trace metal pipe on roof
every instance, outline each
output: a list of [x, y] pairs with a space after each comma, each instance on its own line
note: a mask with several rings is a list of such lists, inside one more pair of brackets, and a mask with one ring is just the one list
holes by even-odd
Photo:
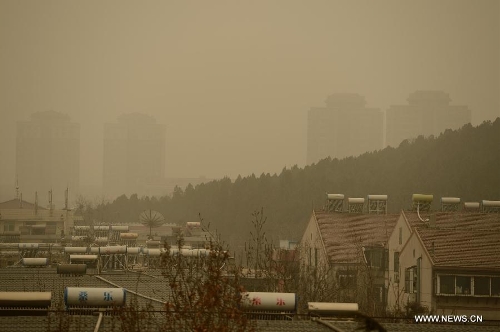
[[101, 312], [100, 311], [99, 315], [96, 325], [94, 329], [94, 332], [98, 332], [103, 318], [103, 313]]

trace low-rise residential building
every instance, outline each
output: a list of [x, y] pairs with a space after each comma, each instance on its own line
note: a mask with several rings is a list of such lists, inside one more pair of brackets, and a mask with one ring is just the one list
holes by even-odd
[[389, 291], [388, 310], [402, 310], [409, 304], [415, 304], [437, 314], [482, 315], [484, 319], [500, 319], [500, 213], [432, 212], [402, 211], [389, 239], [389, 274], [388, 285]]
[[308, 269], [317, 269], [322, 273], [330, 274], [337, 286], [336, 297], [330, 301], [345, 302], [356, 302], [375, 313], [376, 308], [383, 308], [387, 300], [387, 290], [386, 286], [387, 272], [387, 244], [389, 236], [397, 221], [399, 215], [317, 211], [313, 211], [300, 243], [301, 260]]
[[69, 234], [69, 230], [73, 227], [73, 211], [66, 209], [43, 208], [35, 204], [16, 198], [11, 200], [0, 203], [0, 242], [9, 243], [58, 243], [65, 234]]

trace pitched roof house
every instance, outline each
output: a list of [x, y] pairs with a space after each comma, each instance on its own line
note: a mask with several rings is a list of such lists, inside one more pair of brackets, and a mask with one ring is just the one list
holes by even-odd
[[[341, 212], [313, 211], [300, 243], [301, 260], [308, 267], [318, 268], [324, 273], [332, 273], [339, 288], [337, 301], [365, 303], [373, 301], [380, 306], [385, 304], [387, 292], [385, 285], [387, 266], [387, 244], [390, 235], [400, 215], [351, 213]], [[368, 273], [371, 277], [369, 285], [365, 284]]]
[[413, 302], [426, 307], [432, 312], [439, 314], [475, 315], [483, 315], [485, 319], [500, 319], [500, 214], [496, 213], [431, 212], [420, 214], [415, 211], [402, 211], [389, 240], [389, 272], [388, 285], [389, 291], [388, 306], [390, 310], [400, 310], [407, 304]]

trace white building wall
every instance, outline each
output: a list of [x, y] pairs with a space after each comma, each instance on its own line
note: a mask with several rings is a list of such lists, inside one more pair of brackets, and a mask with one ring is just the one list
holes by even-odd
[[[407, 303], [409, 299], [409, 294], [405, 288], [405, 270], [414, 266], [417, 266], [417, 260], [421, 257], [420, 270], [420, 280], [418, 283], [419, 287], [420, 305], [427, 307], [430, 310], [432, 310], [432, 295], [434, 282], [432, 276], [432, 264], [425, 250], [416, 233], [413, 233], [410, 237], [403, 249], [400, 255], [400, 264], [401, 274], [400, 283], [405, 292], [404, 298], [404, 303]], [[415, 298], [417, 295], [415, 292]]]
[[326, 255], [320, 232], [315, 218], [314, 214], [312, 214], [309, 221], [305, 231], [300, 242], [300, 253], [301, 263], [306, 265], [317, 266], [326, 266], [328, 261]]
[[402, 288], [404, 287], [404, 283], [398, 282], [397, 274], [401, 275], [405, 271], [401, 269], [401, 263], [399, 270], [395, 272], [394, 265], [394, 256], [396, 251], [400, 253], [403, 247], [411, 236], [411, 230], [402, 212], [389, 238], [388, 244], [389, 260], [389, 276], [387, 281], [388, 297], [388, 310], [393, 310], [401, 301]]

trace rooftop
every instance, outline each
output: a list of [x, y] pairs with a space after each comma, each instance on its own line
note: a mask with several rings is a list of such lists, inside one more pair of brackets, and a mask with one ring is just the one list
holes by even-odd
[[385, 245], [400, 215], [390, 214], [364, 214], [334, 213], [320, 212], [316, 211], [315, 215], [328, 256], [332, 263], [351, 263], [358, 260], [361, 253], [360, 249], [364, 246], [380, 246]]

